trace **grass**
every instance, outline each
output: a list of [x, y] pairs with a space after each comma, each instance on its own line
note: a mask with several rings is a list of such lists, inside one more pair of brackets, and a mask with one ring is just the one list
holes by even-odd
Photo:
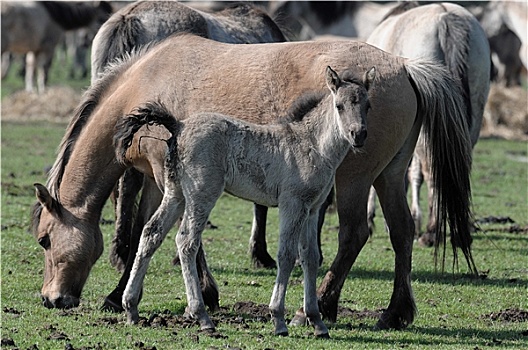
[[[413, 256], [413, 286], [419, 312], [414, 323], [405, 331], [372, 331], [376, 318], [360, 316], [357, 312], [365, 310], [375, 312], [387, 306], [392, 288], [393, 256], [390, 243], [381, 218], [377, 218], [377, 230], [360, 255], [344, 286], [340, 305], [356, 312], [339, 317], [337, 323], [330, 326], [332, 340], [314, 340], [309, 327], [291, 328], [289, 338], [273, 337], [271, 324], [243, 317], [239, 323], [224, 320], [237, 318], [231, 307], [237, 302], [252, 301], [258, 304], [268, 304], [276, 272], [251, 268], [247, 249], [251, 220], [251, 204], [226, 195], [222, 196], [210, 219], [219, 228], [203, 233], [209, 262], [220, 287], [222, 311], [218, 326], [220, 336], [212, 337], [200, 333], [197, 327], [146, 327], [126, 325], [124, 316], [106, 313], [99, 310], [104, 298], [115, 286], [119, 275], [109, 264], [106, 254], [97, 262], [84, 289], [81, 306], [69, 311], [48, 310], [41, 306], [38, 293], [42, 283], [43, 257], [41, 249], [29, 233], [29, 209], [34, 200], [33, 182], [46, 182], [45, 171], [53, 162], [56, 148], [64, 131], [64, 125], [43, 123], [28, 125], [5, 121], [2, 125], [2, 283], [2, 349], [25, 349], [35, 345], [40, 349], [64, 348], [69, 344], [76, 349], [153, 349], [199, 348], [290, 349], [331, 349], [370, 348], [447, 349], [524, 348], [528, 346], [527, 322], [508, 322], [492, 317], [505, 310], [528, 310], [527, 166], [520, 161], [527, 156], [526, 143], [487, 139], [479, 141], [476, 148], [473, 176], [474, 211], [477, 219], [507, 216], [525, 230], [520, 233], [507, 232], [514, 224], [481, 224], [482, 231], [475, 233], [473, 249], [477, 266], [488, 276], [483, 279], [472, 279], [465, 275], [465, 266], [461, 265], [460, 272], [440, 274], [434, 270], [431, 250], [416, 247]], [[168, 310], [176, 315], [183, 314], [186, 302], [180, 269], [169, 264], [174, 254], [173, 231], [152, 260], [145, 283], [144, 297], [140, 306], [140, 316], [145, 317]], [[327, 216], [323, 233], [323, 249], [325, 260], [319, 276], [321, 280], [336, 251], [337, 215], [333, 212]], [[286, 300], [290, 319], [302, 300], [302, 273], [298, 267], [294, 272]], [[277, 251], [277, 211], [271, 210], [268, 226], [270, 252]], [[107, 251], [113, 230], [113, 225], [102, 225]], [[106, 207], [102, 216], [107, 220], [113, 220], [112, 208]]]
[[[345, 283], [339, 304], [350, 312], [340, 315], [336, 323], [329, 325], [332, 339], [316, 341], [308, 327], [290, 328], [290, 337], [280, 338], [272, 336], [272, 325], [232, 311], [234, 303], [250, 301], [264, 305], [268, 304], [276, 271], [253, 269], [247, 252], [252, 210], [251, 204], [224, 194], [210, 218], [219, 229], [204, 231], [204, 240], [210, 266], [220, 287], [221, 314], [212, 316], [218, 323], [218, 334], [214, 337], [200, 333], [197, 327], [170, 326], [148, 327], [126, 325], [124, 316], [100, 311], [104, 297], [114, 288], [120, 276], [110, 265], [107, 257], [114, 225], [102, 225], [106, 251], [96, 264], [84, 289], [80, 307], [70, 310], [49, 310], [41, 306], [39, 295], [44, 268], [42, 250], [29, 232], [31, 206], [35, 199], [33, 183], [46, 181], [46, 171], [54, 161], [56, 150], [66, 125], [43, 122], [31, 123], [3, 122], [1, 145], [1, 349], [219, 349], [223, 348], [264, 349], [483, 349], [494, 348], [515, 349], [528, 348], [527, 314], [528, 309], [528, 175], [526, 143], [491, 139], [480, 140], [474, 152], [474, 167], [472, 176], [474, 212], [476, 219], [508, 217], [516, 223], [480, 223], [481, 231], [474, 233], [473, 256], [484, 278], [474, 279], [467, 276], [465, 265], [451, 274], [451, 258], [446, 262], [447, 273], [441, 274], [434, 269], [432, 250], [415, 247], [413, 254], [413, 287], [419, 313], [413, 324], [404, 331], [372, 331], [376, 318], [371, 316], [388, 305], [392, 288], [394, 262], [391, 245], [380, 214], [376, 219], [376, 232], [363, 249]], [[175, 232], [171, 232], [152, 260], [145, 282], [144, 296], [140, 306], [140, 316], [147, 318], [167, 312], [179, 317], [183, 314], [186, 301], [180, 269], [170, 264], [175, 250], [174, 241]], [[323, 231], [323, 251], [325, 259], [319, 275], [320, 282], [336, 253], [337, 216], [334, 212], [327, 215]], [[302, 272], [296, 267], [292, 276], [286, 300], [289, 319], [302, 301]], [[66, 81], [66, 71], [56, 59], [50, 80], [51, 84], [67, 83], [80, 90], [88, 85], [88, 80]], [[273, 254], [277, 248], [277, 210], [271, 210], [268, 225], [268, 249]], [[23, 80], [16, 77], [15, 66], [2, 86], [2, 98], [23, 87]], [[102, 215], [107, 222], [113, 220], [112, 208], [107, 205]], [[512, 309], [523, 322], [503, 320], [505, 316], [513, 316]]]

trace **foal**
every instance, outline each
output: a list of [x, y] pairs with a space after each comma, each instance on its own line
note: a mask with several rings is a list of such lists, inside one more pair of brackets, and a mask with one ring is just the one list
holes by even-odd
[[[139, 317], [137, 308], [144, 278], [149, 260], [175, 222], [183, 214], [181, 225], [176, 238], [188, 300], [187, 314], [198, 320], [202, 329], [213, 331], [215, 327], [205, 309], [196, 268], [196, 255], [201, 242], [201, 235], [210, 213], [223, 191], [262, 205], [279, 207], [280, 227], [277, 276], [270, 303], [270, 307], [276, 335], [288, 335], [284, 315], [286, 287], [298, 254], [304, 273], [304, 309], [317, 337], [328, 337], [328, 330], [320, 317], [316, 293], [316, 277], [319, 261], [317, 234], [318, 209], [332, 188], [335, 171], [351, 148], [363, 146], [366, 136], [366, 117], [369, 106], [367, 91], [375, 76], [375, 67], [365, 73], [362, 82], [342, 80], [332, 68], [326, 67], [326, 83], [331, 92], [313, 101], [301, 121], [274, 125], [253, 125], [218, 114], [205, 113], [180, 122], [160, 103], [148, 103], [117, 123], [114, 141], [118, 160], [154, 177], [163, 194], [162, 203], [143, 230], [133, 268], [122, 301], [130, 323], [136, 323]], [[143, 125], [157, 125], [142, 129]]]

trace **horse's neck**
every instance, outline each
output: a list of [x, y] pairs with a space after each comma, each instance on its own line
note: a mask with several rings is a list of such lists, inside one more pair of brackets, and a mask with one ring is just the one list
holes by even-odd
[[115, 160], [115, 152], [111, 142], [99, 142], [102, 137], [98, 137], [90, 143], [85, 142], [81, 139], [77, 140], [76, 146], [71, 155], [69, 162], [65, 167], [61, 183], [59, 189], [60, 200], [62, 205], [76, 214], [83, 217], [97, 219], [100, 217], [102, 209], [112, 190], [124, 170]]
[[335, 112], [333, 108], [328, 108], [328, 104], [334, 105], [332, 96], [328, 96], [320, 105], [307, 114], [303, 119], [303, 124], [307, 134], [306, 137], [310, 139], [312, 143], [311, 147], [315, 151], [327, 162], [332, 162], [331, 166], [337, 168], [348, 151], [349, 147], [348, 141], [343, 138], [336, 118], [334, 114]]

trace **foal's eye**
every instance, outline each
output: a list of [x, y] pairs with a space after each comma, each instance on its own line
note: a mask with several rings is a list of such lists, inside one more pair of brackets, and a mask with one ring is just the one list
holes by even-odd
[[50, 242], [49, 235], [45, 234], [47, 235], [41, 236], [43, 237], [38, 238], [38, 242], [44, 249], [48, 249], [50, 246]]
[[336, 109], [339, 111], [343, 111], [344, 109], [344, 105], [342, 104], [336, 104]]

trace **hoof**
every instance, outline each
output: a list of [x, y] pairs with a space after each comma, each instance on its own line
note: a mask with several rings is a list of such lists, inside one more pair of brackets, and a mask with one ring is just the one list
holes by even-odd
[[120, 300], [119, 303], [117, 303], [108, 297], [106, 297], [102, 307], [101, 306], [101, 310], [109, 312], [120, 313], [124, 311]]
[[421, 247], [425, 247], [428, 248], [434, 246], [435, 242], [435, 236], [433, 233], [427, 232], [426, 232], [419, 237], [418, 242]]
[[316, 338], [319, 339], [330, 339], [330, 337], [329, 333], [323, 333], [321, 334], [315, 334]]
[[275, 332], [276, 337], [277, 336], [286, 337], [289, 335], [288, 332], [289, 331], [282, 331], [278, 332]]
[[254, 255], [252, 256], [253, 264], [254, 267], [257, 268], [273, 269], [277, 268], [277, 265], [274, 259], [266, 252], [266, 254], [259, 254], [258, 256]]

